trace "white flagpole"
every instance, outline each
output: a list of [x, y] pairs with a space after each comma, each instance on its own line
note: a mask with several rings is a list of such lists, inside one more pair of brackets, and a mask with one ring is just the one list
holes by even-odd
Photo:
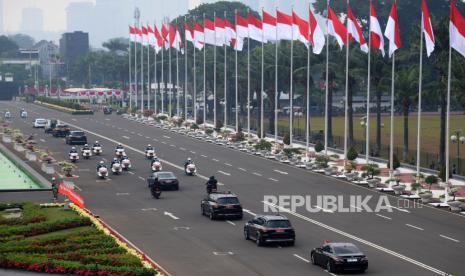
[[[150, 110], [150, 92], [151, 88], [150, 79], [150, 47], [149, 38], [147, 37], [148, 42], [147, 51], [147, 103], [148, 101], [147, 109]], [[151, 35], [148, 32], [147, 36]]]
[[[423, 51], [423, 37], [424, 33], [422, 27], [420, 31], [421, 32], [420, 39], [420, 54], [419, 75], [419, 82], [418, 103], [417, 128], [417, 156], [416, 173], [416, 177], [417, 183], [419, 183], [420, 177], [420, 160], [421, 156], [420, 152], [421, 148], [421, 123], [422, 101], [422, 85]], [[423, 27], [423, 16], [422, 14], [421, 25]]]
[[394, 102], [395, 82], [395, 52], [393, 52], [392, 57], [392, 62], [391, 83], [391, 99], [390, 130], [390, 165], [390, 169], [389, 171], [390, 179], [393, 179], [393, 166], [394, 146]]
[[[264, 140], [264, 109], [263, 105], [264, 101], [263, 99], [264, 93], [264, 38], [263, 23], [262, 25], [262, 33], [261, 52], [261, 86], [260, 113], [260, 138]], [[262, 19], [263, 17], [263, 6], [262, 8]]]
[[[206, 73], [205, 75], [206, 69], [206, 43], [204, 43], [204, 47], [203, 66], [203, 85], [204, 89], [203, 98], [203, 123], [205, 126], [206, 122], [206, 82]], [[203, 21], [205, 22], [205, 12], [203, 15]], [[204, 27], [204, 38], [205, 36], [205, 26]], [[205, 25], [205, 23], [203, 24]]]
[[[446, 184], [448, 184], [449, 184], [449, 174], [450, 168], [449, 170], [450, 148], [450, 136], [449, 138], [450, 132], [450, 107], [451, 85], [451, 70], [452, 54], [452, 50], [450, 42], [449, 44], [449, 50], [448, 69], [448, 73], [447, 94], [447, 98], [446, 121], [446, 138], [445, 161], [445, 180]], [[445, 202], [447, 203], [449, 199], [448, 188], [448, 186], [446, 185], [445, 190]], [[451, 5], [453, 4], [451, 1]]]
[[[289, 138], [290, 144], [288, 145], [292, 146], [293, 142], [293, 91], [293, 43], [294, 39], [293, 35], [293, 27], [291, 24], [291, 39], [290, 60], [290, 84], [289, 99], [290, 103], [289, 118]], [[291, 13], [293, 17], [293, 5], [291, 8]]]
[[[249, 137], [250, 133], [250, 35], [249, 26], [247, 26], [248, 28], [248, 35], [247, 58], [247, 106], [246, 104], [247, 110], [247, 134]], [[249, 13], [249, 8], [247, 11], [247, 17]]]
[[[348, 101], [348, 92], [349, 86], [348, 88], [349, 82], [348, 83], [349, 77], [349, 50], [350, 46], [349, 37], [349, 21], [347, 18], [346, 25], [346, 30], [347, 28], [346, 37], [346, 62], [345, 83], [345, 104], [344, 108], [345, 112], [344, 123], [344, 165], [345, 165], [347, 161], [348, 143], [348, 108], [349, 110]], [[349, 0], [347, 0], [347, 8], [349, 8]]]
[[[224, 126], [226, 130], [227, 124], [227, 45], [226, 34], [225, 35], [224, 52]], [[227, 14], [225, 10], [224, 15], [224, 20], [226, 20], [226, 18]], [[225, 33], [226, 33], [226, 25], [225, 27]]]
[[213, 124], [215, 128], [216, 126], [216, 111], [217, 113], [216, 106], [216, 99], [217, 101], [216, 94], [216, 42], [217, 44], [216, 37], [216, 12], [214, 12], [213, 20], [214, 24], [214, 63], [213, 70], [214, 68], [213, 76], [214, 80], [213, 91]]
[[[195, 40], [194, 38], [193, 57], [193, 114], [194, 122], [197, 123], [197, 106], [196, 108], [197, 100], [197, 95], [196, 90], [197, 92], [196, 81], [196, 53]], [[195, 21], [195, 16], [194, 19]], [[195, 25], [194, 28], [195, 30]], [[195, 32], [193, 33], [195, 34]], [[195, 35], [193, 36], [195, 37]], [[205, 48], [205, 45], [204, 46]]]
[[[140, 63], [141, 69], [141, 100], [140, 98], [141, 112], [143, 115], [144, 111], [144, 74], [143, 57], [144, 47], [143, 42], [141, 45], [141, 55], [140, 59], [141, 65]], [[142, 42], [144, 41], [143, 35], [142, 37]], [[142, 25], [141, 23], [141, 27], [142, 29]]]
[[[176, 90], [176, 114], [179, 118], [179, 106], [180, 108], [179, 101], [179, 59], [178, 54], [179, 56], [179, 50], [176, 50]], [[175, 36], [176, 38], [178, 23], [176, 18], [176, 23]], [[179, 44], [176, 46], [180, 48], [180, 45]]]
[[[238, 81], [237, 62], [237, 49], [238, 45], [237, 28], [235, 36], [236, 40], [235, 49], [235, 122], [236, 134], [239, 130], [239, 126], [238, 111], [239, 108], [238, 103]], [[235, 10], [235, 26], [237, 26], [237, 10]]]
[[[275, 143], [279, 142], [278, 141], [278, 99], [279, 101], [278, 92], [278, 43], [279, 45], [278, 36], [278, 25], [276, 20], [276, 26], [275, 33], [276, 37], [275, 50], [275, 92], [274, 119], [274, 133]], [[276, 5], [276, 18], [277, 16], [278, 8]]]
[[[154, 112], [155, 116], [158, 112], [157, 109], [157, 91], [155, 87], [158, 85], [158, 89], [160, 87], [158, 83], [157, 72], [157, 54], [156, 47], [155, 45], [154, 52]], [[155, 25], [156, 25], [155, 21], [154, 24]], [[154, 42], [157, 43], [157, 41]]]
[[[308, 39], [307, 58], [307, 84], [306, 82], [307, 87], [306, 108], [306, 129], [305, 127], [306, 133], [306, 153], [307, 153], [309, 149], [310, 131], [310, 60], [311, 42], [310, 35], [311, 37], [311, 32], [310, 17], [309, 20], [308, 31], [308, 35], [309, 41]], [[310, 10], [310, 2], [309, 4], [309, 12]]]
[[165, 43], [164, 39], [162, 39], [163, 41], [161, 49], [161, 87], [162, 87], [160, 92], [161, 96], [161, 113], [164, 114], [164, 95], [166, 87], [165, 85], [164, 72], [164, 51]]
[[[133, 93], [132, 84], [132, 67], [131, 44], [131, 39], [129, 39], [128, 48], [129, 48], [128, 53], [129, 71], [129, 110], [132, 110], [132, 91]], [[130, 36], [131, 38], [131, 33]]]
[[[173, 87], [172, 76], [171, 57], [171, 45], [169, 45], [169, 50], [168, 48], [169, 54], [169, 83], [170, 85], [168, 89], [169, 105], [168, 110], [170, 119], [172, 116], [172, 101]], [[170, 23], [169, 18], [167, 21], [169, 25], [169, 27], [172, 27]], [[169, 41], [169, 44], [171, 44], [171, 41]], [[169, 38], [168, 38], [169, 40], [171, 39]]]
[[[135, 106], [137, 109], [138, 104], [137, 103], [138, 83], [137, 80], [137, 39], [138, 41], [139, 34], [136, 34], [136, 40], [134, 44], [134, 73], [135, 91], [135, 96], [134, 94], [135, 100]], [[138, 29], [138, 23], [137, 20], [135, 25]]]
[[369, 161], [370, 151], [370, 104], [371, 106], [370, 99], [371, 95], [370, 97], [371, 73], [371, 20], [369, 20], [369, 30], [368, 37], [369, 35], [368, 46], [368, 66], [367, 71], [368, 69], [367, 84], [367, 91], [366, 118], [365, 127], [366, 135], [365, 140], [366, 138], [365, 153], [365, 160], [366, 164], [368, 165]]
[[[186, 29], [184, 33], [185, 34], [184, 39], [184, 49], [185, 53], [184, 58], [185, 63], [184, 90], [183, 88], [184, 96], [184, 120], [186, 120], [188, 119], [187, 114], [187, 78], [188, 80], [187, 73], [187, 55], [188, 57], [186, 34]], [[184, 21], [186, 24], [186, 16], [184, 16]]]
[[324, 147], [324, 151], [326, 156], [328, 151], [328, 149], [327, 151], [328, 145], [328, 114], [329, 106], [328, 108], [329, 98], [328, 96], [329, 92], [329, 31], [328, 33], [329, 27], [329, 0], [327, 0], [327, 12], [326, 25], [327, 29], [326, 40], [326, 74], [325, 97], [325, 128]]

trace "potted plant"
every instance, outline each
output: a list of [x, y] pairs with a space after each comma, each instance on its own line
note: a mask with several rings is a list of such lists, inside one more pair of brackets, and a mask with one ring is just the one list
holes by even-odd
[[419, 191], [420, 193], [421, 187], [422, 187], [420, 183], [416, 182], [415, 182], [411, 184], [411, 190], [415, 192], [418, 196]]
[[319, 141], [318, 141], [315, 146], [315, 151], [318, 153], [324, 150], [324, 145]]
[[60, 161], [62, 162], [58, 162], [59, 167], [60, 165], [61, 170], [65, 175], [67, 177], [73, 177], [72, 173], [76, 168], [77, 167], [73, 164], [69, 162], [65, 161]]
[[351, 147], [350, 147], [347, 153], [347, 159], [351, 161], [355, 160], [358, 156], [358, 153], [355, 148]]
[[365, 173], [369, 180], [374, 178], [374, 176], [379, 175], [380, 172], [379, 167], [377, 164], [366, 164], [362, 169]]

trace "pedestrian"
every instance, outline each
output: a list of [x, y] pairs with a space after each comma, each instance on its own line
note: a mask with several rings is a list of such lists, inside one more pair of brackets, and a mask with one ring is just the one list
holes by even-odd
[[53, 176], [51, 180], [52, 186], [52, 191], [54, 200], [57, 200], [58, 198], [58, 184], [56, 182], [56, 178], [54, 177]]

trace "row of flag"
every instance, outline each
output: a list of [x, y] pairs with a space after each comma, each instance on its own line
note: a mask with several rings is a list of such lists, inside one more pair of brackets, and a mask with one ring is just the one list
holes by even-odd
[[[235, 15], [235, 24], [231, 23], [226, 17], [223, 19], [215, 15], [213, 20], [204, 17], [203, 26], [194, 19], [192, 25], [185, 21], [185, 41], [192, 42], [197, 49], [202, 49], [205, 44], [219, 46], [227, 45], [241, 52], [244, 39], [250, 39], [260, 42], [287, 40], [297, 40], [304, 43], [308, 48], [311, 44], [313, 53], [320, 54], [326, 42], [325, 34], [310, 8], [309, 10], [309, 21], [304, 20], [294, 12], [290, 15], [277, 10], [275, 17], [263, 10], [261, 21], [249, 12], [245, 18], [238, 14]], [[153, 46], [158, 54], [164, 45], [165, 49], [171, 47], [183, 53], [184, 46], [178, 24], [162, 23], [160, 30], [155, 26], [148, 25], [139, 27], [129, 26], [130, 41], [140, 43], [145, 46]], [[343, 24], [330, 6], [328, 6], [327, 25], [328, 35], [334, 37], [341, 48], [346, 44], [347, 38], [360, 44], [360, 49], [364, 52], [368, 53], [368, 46], [359, 23], [348, 4], [347, 9], [347, 25]], [[465, 20], [454, 4], [454, 0], [451, 0], [450, 11], [450, 33], [451, 47], [455, 49], [465, 57]], [[389, 41], [389, 57], [401, 46], [401, 40], [396, 5], [396, 1], [394, 0], [388, 20], [384, 35]], [[384, 39], [380, 24], [372, 1], [370, 1], [370, 27], [369, 31], [371, 48], [379, 49], [384, 57]], [[426, 1], [422, 1], [422, 15], [421, 28], [425, 36], [426, 46], [428, 57], [433, 52], [435, 45], [435, 39]]]

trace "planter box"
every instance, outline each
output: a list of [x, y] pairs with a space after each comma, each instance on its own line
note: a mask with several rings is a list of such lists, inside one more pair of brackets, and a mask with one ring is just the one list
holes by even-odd
[[12, 141], [12, 137], [7, 135], [3, 135], [2, 140], [4, 143], [11, 143]]
[[376, 179], [368, 179], [367, 182], [369, 187], [372, 188], [377, 188], [380, 183], [380, 180]]
[[450, 208], [448, 209], [452, 212], [460, 212], [461, 210], [461, 205], [465, 204], [459, 201], [450, 201], [446, 203], [448, 204]]
[[25, 150], [25, 148], [20, 144], [15, 143], [14, 145], [14, 149], [19, 152], [24, 152]]
[[419, 193], [418, 195], [421, 199], [423, 203], [427, 203], [431, 201], [432, 197], [432, 193]]
[[26, 159], [28, 159], [30, 161], [37, 161], [37, 154], [34, 152], [27, 150], [25, 154]]
[[392, 189], [393, 189], [395, 194], [398, 195], [403, 194], [401, 193], [405, 190], [406, 186], [402, 185], [396, 185], [398, 186], [393, 186]]
[[356, 174], [354, 173], [346, 173], [345, 176], [348, 181], [353, 181], [356, 176]]
[[41, 169], [43, 169], [41, 170], [47, 174], [54, 174], [55, 172], [55, 168], [54, 164], [44, 163], [42, 163]]

